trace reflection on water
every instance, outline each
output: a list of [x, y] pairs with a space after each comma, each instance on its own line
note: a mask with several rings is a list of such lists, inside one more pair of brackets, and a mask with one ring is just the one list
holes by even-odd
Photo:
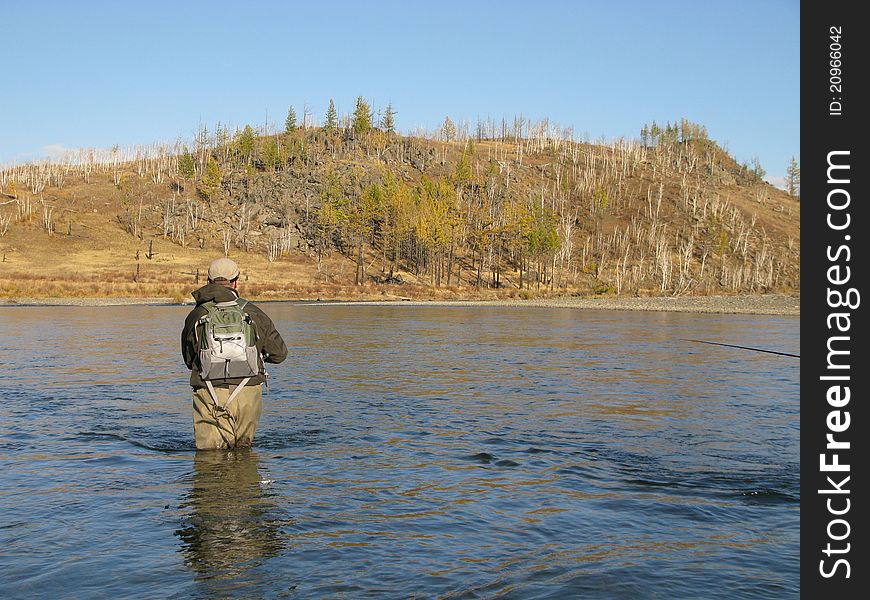
[[175, 532], [183, 542], [182, 550], [186, 564], [196, 572], [197, 579], [218, 581], [215, 592], [225, 593], [237, 586], [254, 585], [259, 588], [268, 574], [257, 570], [266, 560], [279, 554], [286, 548], [286, 542], [281, 534], [276, 499], [267, 491], [271, 481], [261, 479], [256, 452], [248, 448], [231, 451], [197, 451], [194, 460], [193, 480], [190, 492], [181, 506], [187, 514], [184, 527]]
[[615, 597], [794, 598], [798, 597], [799, 498], [799, 360], [680, 341], [687, 337], [798, 353], [798, 318], [765, 316], [618, 312], [537, 308], [308, 306], [276, 303], [266, 307], [292, 350], [288, 361], [274, 368], [253, 450], [195, 452], [188, 385], [177, 342], [186, 307], [0, 307], [0, 597], [540, 597]]

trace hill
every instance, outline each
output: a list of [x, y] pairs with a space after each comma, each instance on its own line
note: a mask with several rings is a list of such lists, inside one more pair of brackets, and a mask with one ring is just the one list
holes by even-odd
[[455, 298], [531, 297], [553, 295], [693, 295], [800, 291], [800, 201], [769, 185], [707, 138], [701, 127], [685, 122], [644, 136], [642, 140], [597, 144], [573, 142], [542, 124], [486, 130], [471, 138], [446, 129], [441, 139], [425, 139], [351, 127], [293, 129], [282, 134], [258, 135], [254, 130], [201, 132], [195, 144], [77, 152], [60, 161], [16, 165], [0, 172], [0, 297], [159, 296], [182, 299], [204, 279], [205, 269], [212, 258], [229, 254], [242, 266], [244, 293], [253, 299], [418, 297]]

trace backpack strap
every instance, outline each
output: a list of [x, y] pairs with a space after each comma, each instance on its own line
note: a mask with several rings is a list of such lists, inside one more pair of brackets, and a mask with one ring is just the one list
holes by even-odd
[[211, 308], [215, 303], [211, 300], [203, 303], [199, 306], [207, 310], [197, 321], [194, 327], [194, 335], [197, 347], [201, 347], [200, 330], [201, 326], [208, 321], [208, 316], [210, 312]]
[[226, 409], [230, 404], [238, 395], [251, 379], [251, 377], [245, 377], [233, 391], [228, 398], [226, 403], [222, 405], [220, 404], [214, 387], [210, 380], [206, 380], [205, 382], [211, 396], [216, 406], [219, 406]]
[[250, 314], [244, 311], [245, 306], [249, 303], [247, 300], [240, 297], [236, 298], [236, 302], [240, 309], [243, 313], [246, 321], [251, 325], [254, 335], [254, 341], [259, 340], [259, 333], [257, 329], [256, 323], [250, 315]]

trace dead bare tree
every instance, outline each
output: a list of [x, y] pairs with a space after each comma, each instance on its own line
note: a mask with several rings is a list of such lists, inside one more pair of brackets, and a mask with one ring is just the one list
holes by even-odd
[[54, 227], [52, 218], [54, 207], [46, 204], [43, 198], [42, 200], [43, 210], [43, 227], [50, 237], [53, 233]]
[[10, 225], [12, 221], [12, 215], [8, 215], [4, 213], [4, 214], [0, 215], [0, 238], [6, 235], [9, 229]]
[[232, 240], [232, 229], [228, 228], [224, 230], [223, 241], [223, 245], [224, 255], [228, 256]]

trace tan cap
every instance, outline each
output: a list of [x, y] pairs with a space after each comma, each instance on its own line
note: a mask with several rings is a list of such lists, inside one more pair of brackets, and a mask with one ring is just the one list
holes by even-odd
[[237, 278], [240, 273], [238, 266], [234, 261], [228, 258], [220, 258], [213, 261], [210, 265], [208, 271], [208, 276], [209, 280], [214, 281], [218, 279], [223, 279], [231, 281]]

